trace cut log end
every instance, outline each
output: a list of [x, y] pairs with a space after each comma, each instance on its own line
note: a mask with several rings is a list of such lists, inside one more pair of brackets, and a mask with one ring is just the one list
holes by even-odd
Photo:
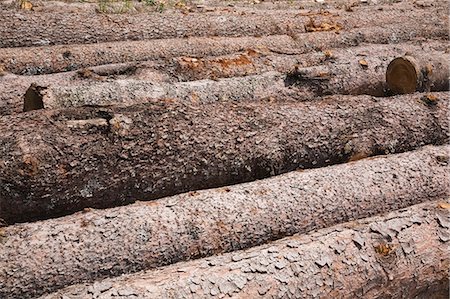
[[26, 92], [24, 96], [24, 101], [23, 112], [27, 112], [33, 110], [44, 109], [43, 97], [44, 97], [42, 92], [47, 88], [45, 87], [39, 86], [34, 83], [32, 83]]
[[399, 57], [392, 60], [387, 69], [386, 76], [386, 80], [390, 90], [397, 94], [401, 94], [412, 93], [416, 91], [418, 87], [420, 80], [420, 69], [417, 64], [414, 58], [409, 56], [405, 56], [403, 57]]

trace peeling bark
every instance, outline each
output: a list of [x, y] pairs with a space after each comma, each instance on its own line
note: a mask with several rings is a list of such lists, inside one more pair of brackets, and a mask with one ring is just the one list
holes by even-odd
[[57, 219], [4, 227], [0, 249], [0, 296], [5, 297], [23, 297], [36, 295], [75, 283], [153, 268], [181, 261], [255, 246], [296, 233], [310, 231], [340, 223], [402, 208], [435, 198], [441, 198], [449, 195], [448, 176], [448, 147], [426, 147], [417, 151], [365, 160], [325, 168], [289, 173], [281, 176], [245, 184], [178, 195], [147, 203], [142, 202], [122, 207], [104, 210], [91, 210]]
[[[194, 261], [175, 264], [161, 269], [133, 274], [89, 284], [72, 286], [53, 294], [41, 297], [44, 299], [63, 298], [135, 298], [220, 298], [227, 295], [234, 298], [447, 298], [449, 289], [448, 272], [450, 265], [448, 253], [448, 236], [450, 217], [450, 212], [437, 202], [430, 202], [380, 216], [347, 223], [303, 235], [298, 235], [247, 250]], [[442, 234], [447, 236], [444, 240]]]
[[386, 81], [391, 91], [398, 94], [412, 93], [416, 91], [425, 91], [448, 90], [450, 77], [450, 72], [448, 63], [450, 54], [440, 55], [436, 53], [429, 53], [426, 55], [420, 55], [417, 53], [409, 53], [402, 57], [398, 57], [391, 61], [386, 71]]
[[[437, 6], [424, 9], [418, 9], [411, 5], [406, 4], [401, 7], [391, 6], [387, 9], [378, 10], [374, 7], [359, 9], [357, 13], [348, 12], [343, 9], [332, 11], [328, 13], [309, 13], [303, 14], [298, 10], [268, 10], [247, 12], [243, 11], [238, 12], [228, 9], [210, 13], [192, 13], [185, 15], [180, 12], [174, 11], [162, 14], [158, 13], [126, 14], [105, 15], [79, 12], [75, 14], [66, 12], [56, 13], [36, 12], [30, 13], [7, 10], [0, 10], [0, 19], [5, 20], [0, 28], [0, 47], [19, 47], [43, 45], [94, 43], [113, 41], [140, 40], [160, 39], [165, 38], [227, 36], [231, 37], [244, 36], [257, 36], [298, 33], [305, 32], [305, 25], [309, 24], [312, 20], [317, 24], [339, 25], [343, 31], [366, 26], [383, 26], [388, 23], [392, 26], [404, 26], [408, 23], [416, 22], [416, 26], [408, 28], [410, 32], [415, 30], [420, 25], [433, 25], [440, 23], [448, 17], [446, 13], [447, 4], [440, 2]], [[408, 9], [408, 15], [403, 12]], [[416, 20], [421, 20], [419, 25]]]
[[318, 167], [379, 154], [408, 151], [426, 144], [442, 144], [448, 141], [448, 93], [434, 93], [436, 101], [431, 105], [421, 100], [423, 93], [387, 98], [336, 96], [314, 102], [302, 103], [280, 97], [274, 101], [213, 103], [206, 105], [173, 101], [150, 100], [144, 104], [127, 107], [90, 107], [51, 111], [39, 110], [12, 116], [5, 116], [0, 119], [0, 217], [10, 223], [67, 214], [88, 207], [103, 208], [131, 202], [137, 199], [148, 200], [198, 189], [216, 187], [259, 179], [300, 168]]

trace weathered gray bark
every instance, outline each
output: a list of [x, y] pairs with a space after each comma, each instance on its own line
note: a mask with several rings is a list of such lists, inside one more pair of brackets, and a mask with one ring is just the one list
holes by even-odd
[[448, 93], [434, 93], [437, 100], [430, 105], [423, 101], [421, 93], [388, 98], [374, 98], [367, 96], [336, 96], [313, 102], [302, 103], [281, 97], [268, 101], [215, 103], [206, 105], [168, 100], [157, 100], [129, 107], [89, 107], [56, 111], [39, 110], [0, 118], [0, 217], [9, 223], [66, 214], [88, 207], [107, 207], [139, 200], [147, 200], [193, 190], [227, 185], [266, 177], [300, 168], [318, 167], [388, 152], [403, 152], [425, 144], [442, 144], [448, 141]]
[[[339, 24], [343, 31], [366, 26], [382, 26], [386, 25], [399, 27], [412, 22], [416, 22], [416, 26], [408, 29], [413, 32], [419, 25], [435, 25], [447, 22], [446, 3], [440, 2], [437, 6], [424, 9], [417, 9], [413, 5], [391, 6], [387, 9], [379, 10], [373, 7], [359, 9], [357, 13], [348, 12], [343, 9], [333, 11], [329, 14], [314, 13], [302, 15], [301, 11], [295, 9], [289, 10], [268, 10], [247, 12], [235, 12], [231, 9], [217, 11], [209, 13], [192, 13], [185, 15], [180, 12], [174, 11], [162, 14], [158, 13], [125, 14], [107, 15], [80, 12], [74, 13], [63, 12], [59, 13], [45, 12], [37, 12], [31, 13], [6, 10], [0, 10], [0, 19], [5, 20], [0, 28], [0, 47], [17, 47], [43, 45], [93, 43], [112, 41], [139, 40], [200, 36], [204, 37], [219, 36], [257, 36], [298, 33], [305, 32], [305, 25], [310, 24], [310, 17], [314, 20], [316, 24], [326, 23], [330, 25]], [[408, 15], [403, 12], [408, 9]], [[422, 21], [417, 25], [418, 19]]]
[[[24, 111], [28, 111], [45, 108], [53, 109], [58, 108], [79, 107], [89, 105], [101, 106], [116, 105], [131, 105], [145, 102], [149, 99], [171, 99], [202, 103], [208, 103], [220, 101], [242, 101], [258, 99], [265, 96], [275, 95], [281, 90], [285, 89], [285, 75], [275, 72], [269, 72], [261, 75], [215, 80], [203, 80], [190, 82], [154, 84], [150, 81], [136, 80], [112, 80], [81, 85], [60, 87], [60, 86], [39, 87], [39, 91], [35, 92], [36, 96], [24, 96]], [[28, 91], [36, 89], [33, 84]], [[42, 103], [41, 107], [36, 103]]]
[[202, 57], [210, 55], [223, 55], [253, 49], [264, 48], [274, 53], [293, 54], [301, 54], [325, 50], [332, 48], [340, 48], [359, 45], [363, 43], [393, 44], [412, 40], [416, 38], [437, 38], [448, 39], [446, 27], [433, 25], [423, 25], [413, 30], [409, 29], [417, 26], [417, 20], [397, 27], [391, 25], [363, 28], [357, 28], [336, 34], [335, 32], [319, 32], [298, 34], [289, 36], [283, 35], [260, 37], [232, 37], [172, 39], [142, 41], [112, 42], [108, 43], [65, 46], [67, 45], [21, 48], [0, 48], [0, 63], [4, 64], [6, 70], [13, 73], [31, 75], [68, 71], [97, 65], [175, 57], [185, 55], [189, 56]]
[[391, 61], [386, 71], [386, 78], [387, 84], [392, 92], [399, 94], [412, 93], [416, 91], [427, 91], [448, 90], [450, 77], [449, 63], [448, 63], [450, 54], [439, 55], [438, 53], [427, 53], [427, 55], [421, 55], [418, 53], [407, 53], [407, 55], [400, 57], [398, 57]]
[[4, 228], [0, 254], [0, 295], [20, 297], [34, 295], [79, 282], [166, 265], [176, 262], [250, 247], [300, 232], [305, 232], [347, 221], [394, 210], [431, 199], [449, 196], [448, 173], [449, 147], [426, 147], [417, 151], [381, 157], [319, 169], [288, 173], [281, 176], [245, 184], [178, 195], [148, 203], [140, 203], [112, 209], [91, 211], [51, 220], [12, 226]]
[[411, 207], [385, 215], [347, 223], [317, 231], [306, 235], [298, 235], [248, 250], [189, 262], [175, 264], [164, 268], [106, 280], [89, 285], [76, 285], [47, 296], [41, 297], [47, 299], [62, 298], [131, 298], [219, 298], [227, 296], [234, 298], [440, 298], [447, 298], [449, 290], [448, 270], [450, 266], [449, 245], [450, 212], [436, 201]]

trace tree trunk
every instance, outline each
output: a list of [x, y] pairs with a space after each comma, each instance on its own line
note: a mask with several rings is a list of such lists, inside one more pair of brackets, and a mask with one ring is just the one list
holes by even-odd
[[450, 72], [448, 63], [450, 54], [439, 55], [438, 53], [427, 53], [427, 55], [416, 53], [408, 53], [408, 55], [396, 58], [390, 62], [386, 71], [386, 80], [389, 87], [392, 92], [398, 94], [412, 93], [416, 91], [427, 91], [448, 90], [449, 88]]
[[435, 201], [411, 207], [384, 215], [343, 224], [304, 235], [298, 235], [244, 251], [187, 262], [175, 264], [164, 268], [106, 280], [89, 285], [76, 285], [47, 296], [42, 299], [63, 298], [102, 298], [136, 296], [140, 298], [218, 298], [228, 296], [235, 298], [440, 298], [447, 298], [449, 290], [448, 270], [450, 266], [448, 250], [450, 214], [446, 204]]
[[273, 53], [292, 54], [303, 54], [335, 48], [341, 48], [359, 45], [363, 43], [384, 44], [398, 43], [423, 37], [432, 38], [447, 38], [447, 27], [432, 25], [427, 26], [423, 25], [413, 31], [409, 30], [418, 26], [416, 21], [396, 27], [376, 27], [358, 28], [342, 32], [338, 35], [334, 32], [321, 32], [260, 37], [243, 37], [233, 38], [227, 37], [205, 38], [169, 39], [159, 40], [115, 42], [106, 43], [68, 46], [64, 45], [22, 48], [6, 48], [0, 49], [0, 62], [8, 72], [18, 74], [31, 75], [70, 71], [97, 65], [141, 61], [162, 58], [170, 58], [184, 55], [188, 56], [201, 57], [213, 55], [225, 55], [249, 49], [256, 50], [260, 48], [267, 49]]
[[281, 176], [245, 184], [178, 195], [148, 203], [140, 203], [112, 209], [91, 211], [39, 222], [12, 226], [3, 229], [3, 240], [0, 253], [0, 291], [0, 295], [19, 297], [37, 295], [75, 283], [157, 267], [181, 261], [250, 247], [300, 232], [305, 232], [352, 220], [390, 211], [435, 198], [440, 198], [450, 195], [448, 183], [448, 147], [426, 147], [417, 151], [348, 163], [331, 167], [290, 173]]
[[384, 153], [408, 151], [425, 144], [442, 144], [448, 141], [448, 93], [435, 93], [436, 100], [432, 103], [422, 100], [423, 93], [387, 98], [337, 96], [318, 101], [303, 103], [282, 97], [268, 101], [215, 103], [206, 105], [168, 100], [157, 100], [129, 107], [89, 107], [56, 111], [38, 110], [14, 116], [5, 116], [0, 119], [0, 207], [0, 217], [9, 223], [66, 214], [88, 207], [108, 207], [131, 202], [137, 199], [148, 200], [192, 190], [222, 186], [258, 179], [297, 169], [324, 166]]
[[[288, 34], [322, 30], [342, 31], [369, 26], [383, 26], [400, 27], [415, 21], [416, 26], [407, 29], [411, 32], [423, 25], [429, 26], [438, 23], [447, 29], [448, 21], [448, 17], [446, 13], [447, 4], [440, 2], [434, 7], [423, 9], [418, 9], [409, 4], [405, 4], [400, 7], [391, 6], [387, 9], [378, 10], [374, 7], [362, 8], [355, 12], [349, 12], [342, 9], [329, 12], [321, 12], [305, 14], [296, 9], [288, 10], [268, 10], [248, 12], [219, 11], [211, 13], [191, 13], [187, 15], [174, 11], [169, 14], [154, 13], [103, 15], [88, 13], [62, 13], [45, 12], [21, 13], [14, 10], [0, 10], [0, 19], [4, 20], [0, 30], [0, 47], [26, 47], [42, 45], [95, 43], [115, 41], [142, 40], [170, 38], [224, 36], [234, 37], [243, 36], [260, 36], [282, 34]], [[408, 9], [408, 15], [403, 12]], [[447, 24], [442, 24], [443, 19]]]
[[[296, 55], [274, 54], [266, 49], [250, 50], [237, 54], [215, 57], [197, 58], [184, 56], [172, 59], [151, 61], [143, 63], [128, 63], [98, 66], [78, 71], [36, 76], [18, 76], [10, 74], [1, 80], [0, 89], [0, 115], [15, 114], [23, 111], [25, 93], [32, 83], [42, 87], [51, 86], [59, 99], [68, 103], [51, 103], [52, 98], [44, 100], [50, 104], [45, 107], [54, 107], [75, 104], [79, 105], [92, 103], [95, 99], [97, 104], [119, 102], [130, 96], [140, 102], [151, 95], [144, 93], [137, 95], [139, 90], [124, 89], [123, 84], [109, 83], [111, 79], [129, 79], [150, 81], [154, 84], [140, 82], [142, 91], [154, 90], [153, 96], [177, 97], [188, 100], [211, 101], [221, 99], [224, 92], [228, 98], [250, 98], [262, 96], [255, 88], [264, 91], [271, 85], [279, 87], [270, 89], [277, 94], [285, 93], [303, 100], [329, 93], [383, 95], [385, 87], [384, 69], [391, 58], [410, 52], [421, 56], [424, 52], [437, 54], [446, 49], [449, 44], [435, 41], [418, 46], [408, 43], [396, 45], [365, 45], [360, 47]], [[270, 71], [276, 71], [290, 75], [282, 81], [279, 75], [267, 75], [221, 81], [217, 78], [240, 76], [258, 75]], [[176, 84], [172, 86], [164, 83], [172, 82], [211, 79], [216, 81]], [[108, 92], [93, 97], [89, 93], [102, 87], [108, 87]], [[360, 60], [366, 61], [368, 66], [361, 66]], [[135, 87], [135, 81], [127, 81]], [[80, 96], [86, 97], [83, 101], [79, 101]]]
[[[213, 78], [235, 77], [258, 74], [270, 71], [277, 71], [283, 73], [289, 73], [298, 68], [304, 68], [323, 65], [324, 71], [332, 75], [337, 75], [339, 80], [343, 80], [339, 76], [345, 71], [353, 73], [352, 80], [363, 70], [367, 76], [368, 72], [377, 74], [370, 80], [377, 84], [385, 81], [385, 71], [388, 63], [392, 58], [407, 53], [413, 53], [417, 56], [430, 55], [440, 56], [444, 59], [449, 55], [441, 53], [448, 49], [448, 42], [434, 41], [419, 45], [408, 43], [404, 43], [396, 45], [374, 45], [368, 44], [357, 47], [329, 50], [307, 54], [296, 55], [274, 54], [266, 50], [249, 50], [231, 55], [200, 58], [185, 56], [172, 59], [157, 67], [159, 71], [168, 73], [180, 81], [189, 81]], [[367, 65], [361, 65], [360, 60], [366, 60]], [[338, 84], [334, 80], [327, 85]], [[370, 85], [367, 79], [365, 85]]]
[[[341, 94], [384, 96], [386, 92], [385, 73], [387, 62], [399, 49], [392, 49], [385, 46], [372, 49], [367, 49], [366, 53], [370, 52], [378, 54], [371, 55], [365, 54], [363, 48], [358, 54], [353, 51], [343, 51], [338, 61], [325, 62], [323, 65], [306, 68], [292, 66], [291, 72], [285, 77], [281, 74], [271, 72], [261, 75], [242, 77], [229, 79], [197, 81], [193, 82], [169, 84], [156, 84], [147, 81], [125, 80], [118, 80], [87, 85], [71, 86], [52, 86], [44, 88], [33, 85], [29, 88], [25, 96], [24, 111], [46, 108], [53, 108], [76, 107], [90, 105], [103, 106], [117, 104], [129, 105], [145, 102], [147, 98], [158, 99], [166, 98], [204, 103], [208, 103], [223, 100], [242, 100], [274, 96], [284, 92], [293, 95], [303, 100], [320, 97], [324, 95]], [[441, 64], [434, 67], [434, 73], [443, 74], [447, 73], [447, 76], [428, 76], [428, 84], [433, 85], [434, 89], [444, 88], [435, 92], [448, 90], [448, 75], [448, 68]], [[241, 56], [239, 61], [248, 65], [252, 64], [249, 56]], [[434, 52], [430, 55], [439, 55], [442, 59], [450, 60], [450, 54], [438, 53]], [[228, 60], [221, 63], [239, 63], [234, 60]], [[293, 86], [293, 90], [286, 90], [284, 86]], [[426, 53], [417, 51], [416, 56]], [[447, 83], [446, 87], [443, 81]]]
[[131, 105], [145, 102], [149, 99], [171, 99], [204, 104], [221, 101], [242, 101], [258, 99], [265, 96], [277, 94], [280, 90], [285, 89], [285, 76], [276, 72], [269, 72], [261, 75], [215, 80], [207, 80], [177, 83], [167, 83], [155, 84], [151, 81], [133, 80], [118, 80], [94, 83], [89, 85], [83, 85], [62, 87], [56, 86], [43, 87], [32, 84], [25, 95], [24, 100], [24, 111], [28, 111], [45, 108], [55, 109], [60, 108], [79, 107], [89, 105], [99, 106], [118, 105]]

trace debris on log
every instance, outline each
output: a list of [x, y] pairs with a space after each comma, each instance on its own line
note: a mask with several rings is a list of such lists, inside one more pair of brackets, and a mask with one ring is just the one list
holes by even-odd
[[413, 152], [361, 160], [357, 162], [300, 172], [291, 172], [280, 176], [249, 183], [221, 188], [187, 193], [146, 203], [142, 202], [122, 207], [103, 210], [91, 210], [57, 219], [5, 227], [3, 231], [3, 241], [0, 246], [0, 283], [0, 295], [21, 297], [41, 294], [72, 284], [161, 266], [181, 261], [250, 247], [300, 232], [306, 232], [348, 221], [394, 210], [422, 202], [450, 195], [448, 170], [449, 146], [434, 147], [430, 146]]
[[297, 169], [319, 167], [380, 154], [403, 152], [428, 144], [440, 145], [448, 142], [448, 92], [433, 93], [436, 99], [432, 106], [421, 99], [424, 94], [419, 93], [388, 98], [375, 98], [368, 96], [335, 96], [312, 102], [300, 102], [281, 97], [265, 101], [247, 102], [221, 102], [204, 105], [170, 100], [150, 100], [146, 103], [127, 107], [89, 107], [60, 110], [38, 110], [0, 118], [0, 218], [11, 223], [66, 214], [88, 207], [103, 208], [124, 204], [138, 200], [149, 200], [193, 190], [222, 186], [259, 179]]
[[440, 91], [449, 89], [450, 72], [448, 63], [450, 54], [435, 55], [437, 53], [427, 53], [427, 55], [418, 55], [418, 53], [411, 53], [407, 55], [393, 59], [389, 64], [386, 71], [386, 81], [391, 91], [396, 94], [401, 94], [412, 93], [418, 91]]
[[212, 298], [229, 296], [239, 298], [425, 298], [448, 298], [449, 287], [448, 272], [450, 265], [448, 252], [450, 211], [437, 201], [433, 201], [372, 218], [346, 223], [307, 234], [294, 236], [251, 249], [173, 265], [156, 270], [152, 270], [105, 280], [89, 284], [71, 286], [58, 292], [41, 297], [42, 299], [71, 298], [96, 298], [99, 294], [103, 298], [123, 298], [128, 293], [140, 298]]

